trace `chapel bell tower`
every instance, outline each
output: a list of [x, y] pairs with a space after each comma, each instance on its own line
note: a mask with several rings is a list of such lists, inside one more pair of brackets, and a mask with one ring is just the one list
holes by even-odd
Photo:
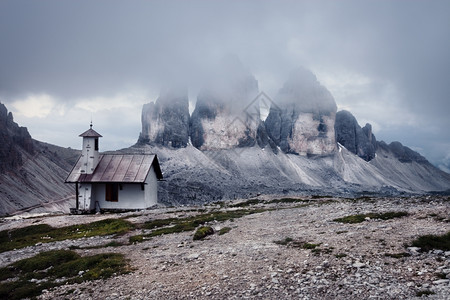
[[83, 137], [83, 141], [81, 159], [82, 160], [81, 173], [88, 174], [92, 174], [94, 171], [99, 161], [99, 138], [102, 137], [99, 133], [92, 129], [92, 122], [90, 123], [90, 129], [79, 135], [81, 137]]

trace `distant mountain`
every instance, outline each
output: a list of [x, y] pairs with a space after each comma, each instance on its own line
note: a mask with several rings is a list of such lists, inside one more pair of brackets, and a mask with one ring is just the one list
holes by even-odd
[[[423, 156], [398, 142], [386, 143], [375, 138], [370, 123], [361, 128], [354, 116], [348, 111], [337, 111], [336, 104], [331, 94], [310, 71], [302, 68], [295, 70], [274, 98], [264, 100], [272, 103], [266, 121], [261, 120], [258, 83], [252, 74], [234, 58], [225, 62], [225, 71], [212, 79], [199, 93], [194, 111], [190, 116], [187, 88], [165, 89], [155, 103], [144, 104], [142, 115], [142, 130], [135, 146], [115, 152], [158, 154], [165, 181], [159, 183], [159, 201], [171, 205], [199, 203], [254, 196], [261, 194], [312, 194], [344, 196], [373, 195], [391, 195], [448, 191], [450, 187], [450, 175], [434, 167]], [[68, 210], [75, 197], [73, 187], [63, 183], [79, 155], [80, 151], [63, 148], [33, 140], [26, 128], [18, 126], [4, 105], [0, 103], [0, 215], [10, 214], [27, 208], [39, 207], [43, 210]]]
[[6, 107], [0, 102], [0, 215], [10, 214], [23, 209], [33, 207], [39, 208], [44, 205], [43, 211], [54, 210], [68, 210], [68, 198], [73, 196], [73, 188], [63, 182], [75, 162], [79, 155], [79, 151], [60, 147], [33, 140], [26, 127], [20, 127], [14, 122], [12, 113], [7, 111]]
[[[253, 196], [260, 194], [327, 194], [353, 196], [369, 193], [384, 195], [394, 195], [402, 193], [422, 193], [434, 191], [444, 191], [450, 189], [450, 175], [431, 165], [424, 157], [398, 142], [387, 143], [376, 141], [370, 123], [361, 128], [354, 116], [348, 111], [336, 112], [336, 104], [330, 92], [320, 84], [314, 74], [304, 68], [296, 69], [274, 98], [267, 118], [263, 122], [259, 117], [259, 103], [253, 103], [258, 92], [258, 84], [254, 77], [237, 63], [227, 65], [228, 71], [234, 66], [237, 76], [223, 76], [218, 83], [208, 85], [198, 96], [195, 110], [186, 122], [188, 108], [187, 91], [182, 95], [174, 93], [176, 99], [168, 99], [169, 92], [165, 91], [154, 105], [164, 107], [164, 112], [155, 114], [153, 109], [149, 122], [148, 104], [144, 106], [142, 124], [146, 132], [157, 132], [151, 140], [140, 139], [136, 145], [123, 151], [157, 153], [160, 160], [165, 180], [160, 185], [160, 200], [172, 204], [194, 203]], [[160, 142], [161, 132], [170, 132], [173, 140], [181, 135], [186, 143]], [[253, 114], [249, 114], [248, 104], [252, 105]], [[172, 119], [182, 120], [182, 127]]]
[[266, 130], [276, 145], [280, 147], [283, 152], [288, 153], [304, 155], [328, 155], [333, 153], [337, 150], [337, 145], [335, 139], [335, 129], [334, 127], [337, 107], [334, 99], [329, 91], [318, 82], [314, 74], [303, 68], [299, 68], [293, 72], [288, 80], [280, 90], [274, 99], [275, 104], [271, 106], [269, 114], [265, 122]]

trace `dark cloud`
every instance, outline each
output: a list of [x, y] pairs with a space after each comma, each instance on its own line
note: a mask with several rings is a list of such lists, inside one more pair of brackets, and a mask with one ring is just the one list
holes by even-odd
[[[381, 130], [378, 134], [385, 140], [398, 140], [422, 150], [423, 154], [435, 157], [435, 162], [448, 156], [450, 145], [446, 143], [438, 154], [427, 145], [440, 141], [450, 141], [449, 122], [450, 101], [450, 2], [446, 1], [72, 1], [5, 1], [0, 1], [0, 102], [11, 103], [30, 94], [48, 94], [58, 100], [73, 104], [80, 99], [98, 97], [109, 98], [134, 88], [149, 90], [148, 95], [169, 81], [196, 88], [207, 79], [219, 60], [228, 53], [235, 53], [258, 80], [260, 89], [274, 95], [295, 68], [302, 65], [322, 74], [334, 74], [339, 82], [340, 74], [354, 74], [371, 80], [370, 89], [358, 91], [359, 101], [351, 90], [347, 100], [335, 94], [336, 102], [356, 107], [367, 101], [375, 101], [385, 86], [395, 87], [397, 97], [392, 101], [400, 115], [402, 111], [417, 118], [417, 126], [411, 123]], [[386, 114], [360, 111], [362, 118], [381, 124], [386, 123]], [[411, 138], [405, 132], [416, 132]], [[432, 130], [431, 136], [424, 128]]]

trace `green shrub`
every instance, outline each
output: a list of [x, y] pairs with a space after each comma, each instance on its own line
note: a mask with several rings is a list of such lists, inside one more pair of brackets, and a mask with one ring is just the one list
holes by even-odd
[[54, 228], [48, 225], [44, 224], [28, 226], [23, 228], [1, 231], [0, 234], [0, 252], [2, 252], [34, 245], [39, 242], [43, 243], [68, 239], [76, 239], [84, 237], [89, 237], [102, 235], [123, 234], [135, 227], [128, 221], [121, 219], [106, 219], [86, 224], [75, 225], [58, 228]]
[[203, 226], [199, 228], [198, 228], [193, 237], [193, 240], [200, 240], [206, 237], [206, 236], [214, 234], [214, 231], [212, 227], [208, 226]]
[[21, 260], [14, 263], [13, 264], [14, 267], [22, 272], [32, 272], [35, 270], [43, 270], [56, 265], [60, 265], [64, 263], [78, 259], [80, 256], [75, 252], [68, 250], [54, 250], [51, 251], [40, 253], [33, 257], [26, 259]]
[[422, 251], [427, 251], [435, 249], [446, 251], [450, 251], [450, 231], [445, 234], [441, 235], [427, 235], [421, 236], [416, 239], [412, 242], [412, 246], [421, 248]]
[[231, 229], [230, 227], [224, 227], [220, 229], [218, 233], [220, 235], [222, 235], [227, 233], [232, 230]]
[[335, 257], [338, 258], [343, 258], [347, 256], [347, 254], [343, 253], [338, 253], [340, 254], [335, 254]]
[[428, 290], [421, 290], [422, 291], [418, 291], [416, 294], [417, 297], [419, 297], [431, 295], [435, 294], [435, 292]]
[[321, 243], [317, 244], [308, 243], [304, 243], [302, 246], [303, 249], [314, 249], [319, 246], [320, 246]]
[[402, 252], [400, 253], [385, 253], [385, 256], [399, 259], [400, 258], [408, 257], [412, 255], [410, 253]]
[[116, 247], [123, 246], [124, 244], [120, 242], [116, 241], [112, 241], [105, 244], [98, 245], [94, 246], [89, 246], [83, 247], [75, 246], [71, 246], [68, 248], [72, 250], [75, 249], [97, 249], [109, 247]]
[[388, 220], [390, 219], [403, 217], [408, 215], [408, 213], [406, 212], [389, 212], [385, 213], [371, 213], [363, 214], [351, 215], [340, 218], [335, 219], [332, 221], [338, 222], [345, 223], [349, 224], [360, 223], [366, 220], [366, 218], [384, 220]]
[[292, 198], [280, 198], [282, 199], [277, 199], [271, 200], [266, 203], [270, 204], [287, 203], [307, 203], [311, 201], [307, 200]]
[[231, 207], [247, 207], [253, 205], [259, 204], [265, 202], [262, 200], [255, 199], [251, 199], [244, 202], [242, 202], [235, 204], [229, 206]]
[[148, 229], [153, 229], [161, 227], [167, 226], [178, 220], [179, 219], [173, 218], [168, 218], [166, 219], [158, 219], [150, 221], [145, 222], [143, 226], [143, 228]]
[[[12, 299], [33, 298], [41, 294], [43, 289], [49, 289], [67, 283], [77, 283], [88, 280], [104, 279], [110, 277], [114, 274], [122, 274], [130, 271], [128, 264], [123, 255], [115, 253], [106, 253], [83, 257], [72, 251], [66, 250], [56, 250], [41, 253], [33, 257], [18, 261], [1, 269], [1, 281], [11, 278], [17, 278], [17, 280], [4, 282], [0, 283], [0, 299]], [[40, 279], [43, 281], [34, 282], [30, 282], [31, 279]]]
[[293, 239], [289, 237], [284, 238], [286, 239], [274, 241], [275, 244], [283, 245], [287, 245], [293, 241]]
[[214, 221], [221, 222], [229, 220], [232, 221], [233, 219], [256, 213], [260, 213], [268, 210], [265, 209], [255, 209], [251, 210], [241, 209], [242, 210], [222, 211], [216, 211], [204, 214], [197, 215], [184, 218], [172, 218], [157, 220], [149, 221], [144, 224], [144, 228], [150, 229], [155, 228], [152, 232], [142, 236], [145, 237], [152, 237], [167, 234], [176, 233], [195, 230], [199, 226], [204, 225], [205, 223]]
[[142, 235], [136, 235], [129, 237], [129, 243], [132, 244], [139, 243], [144, 241], [144, 236]]

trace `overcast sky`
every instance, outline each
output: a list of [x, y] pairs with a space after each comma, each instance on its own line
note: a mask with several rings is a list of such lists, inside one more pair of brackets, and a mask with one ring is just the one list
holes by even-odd
[[450, 7], [450, 1], [191, 1], [11, 1], [1, 0], [0, 8], [0, 99], [14, 115], [16, 122], [27, 127], [34, 138], [62, 146], [81, 148], [80, 133], [87, 129], [92, 117], [95, 129], [104, 136], [101, 142], [102, 151], [127, 147], [135, 143], [141, 130], [140, 116], [142, 105], [157, 98], [161, 86], [169, 79], [190, 86], [190, 100], [194, 101], [200, 84], [221, 58], [229, 54], [236, 54], [259, 82], [259, 89], [273, 97], [281, 87], [292, 69], [302, 65], [314, 72], [321, 83], [331, 91], [340, 109], [350, 110], [363, 127], [367, 121], [372, 124], [377, 139], [389, 142], [397, 140], [426, 156], [431, 162], [443, 168], [450, 168]]

